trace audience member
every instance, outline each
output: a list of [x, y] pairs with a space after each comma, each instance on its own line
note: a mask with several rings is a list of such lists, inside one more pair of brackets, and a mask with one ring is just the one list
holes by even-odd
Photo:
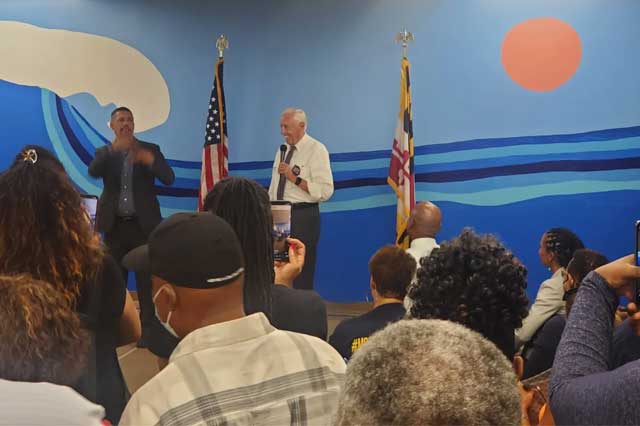
[[478, 235], [470, 229], [464, 229], [459, 237], [443, 243], [440, 248], [433, 251], [428, 259], [424, 259], [417, 273], [417, 282], [409, 289], [409, 297], [413, 300], [413, 304], [407, 314], [408, 318], [425, 319], [442, 319], [457, 322], [478, 332], [498, 346], [509, 360], [513, 360], [515, 354], [514, 345], [514, 330], [522, 324], [528, 302], [525, 290], [526, 286], [526, 267], [492, 235]]
[[410, 238], [411, 242], [410, 246], [406, 251], [412, 255], [418, 264], [423, 257], [428, 257], [433, 249], [439, 247], [435, 239], [437, 234], [441, 228], [442, 215], [439, 207], [429, 201], [424, 202], [420, 202], [415, 205], [407, 222], [407, 226], [406, 231]]
[[[205, 199], [205, 208], [228, 222], [237, 234], [245, 256], [245, 283], [244, 296], [250, 301], [244, 303], [247, 314], [260, 311], [271, 314], [271, 322], [278, 329], [298, 332], [318, 337], [324, 341], [327, 337], [327, 317], [325, 304], [319, 294], [313, 290], [293, 289], [293, 281], [301, 273], [305, 259], [305, 245], [297, 239], [290, 239], [289, 262], [276, 264], [274, 279], [273, 239], [272, 235], [273, 221], [269, 196], [265, 189], [254, 181], [239, 177], [229, 177], [216, 184]], [[266, 302], [271, 296], [273, 302], [270, 311], [265, 310]]]
[[38, 279], [51, 283], [72, 305], [91, 332], [92, 340], [87, 367], [75, 388], [87, 398], [105, 407], [108, 419], [116, 424], [126, 403], [128, 393], [117, 359], [116, 346], [134, 342], [140, 337], [140, 323], [133, 301], [126, 290], [119, 267], [112, 257], [105, 254], [98, 235], [92, 231], [88, 216], [82, 205], [81, 198], [66, 174], [62, 165], [49, 151], [37, 146], [27, 146], [18, 155], [12, 166], [0, 176], [0, 274], [27, 273]]
[[569, 262], [563, 275], [563, 286], [564, 294], [563, 299], [565, 303], [565, 310], [568, 317], [578, 290], [585, 277], [592, 271], [599, 267], [609, 263], [608, 259], [600, 253], [589, 249], [577, 249]]
[[[273, 225], [270, 201], [266, 190], [254, 181], [239, 177], [229, 177], [217, 183], [205, 199], [204, 208], [222, 218], [234, 228], [245, 254], [245, 272], [244, 295], [246, 313], [263, 312], [275, 327], [279, 329], [304, 333], [327, 340], [327, 321], [326, 308], [320, 296], [314, 290], [300, 290], [291, 288], [293, 281], [299, 274], [304, 264], [305, 246], [299, 240], [291, 239], [289, 262], [278, 264], [275, 268], [275, 282], [272, 234]], [[162, 358], [159, 364], [163, 367], [179, 341], [164, 330], [163, 333], [156, 333], [149, 342], [149, 349]], [[132, 270], [136, 266], [129, 263], [131, 258], [128, 254], [123, 261], [128, 269]]]
[[495, 346], [477, 333], [453, 322], [436, 320], [403, 320], [389, 326], [373, 335], [363, 347], [355, 353], [349, 365], [337, 412], [336, 425], [520, 425], [521, 411], [516, 377], [510, 364]]
[[550, 269], [552, 277], [544, 281], [539, 288], [534, 302], [530, 309], [527, 317], [524, 321], [521, 328], [516, 331], [516, 349], [520, 348], [529, 341], [546, 320], [556, 313], [564, 313], [563, 291], [563, 272], [576, 250], [585, 248], [579, 237], [570, 230], [563, 228], [552, 228], [542, 235], [538, 253], [542, 264]]
[[[530, 341], [525, 344], [522, 350], [522, 355], [525, 362], [524, 367], [523, 380], [536, 375], [552, 367], [555, 353], [565, 326], [565, 317], [563, 313], [557, 312], [547, 320], [538, 330]], [[588, 249], [577, 249], [562, 274], [563, 282], [565, 309], [568, 316], [576, 292], [583, 278], [591, 271], [598, 267], [607, 263], [606, 257], [599, 253]]]
[[364, 344], [372, 333], [383, 328], [388, 324], [400, 320], [405, 314], [403, 302], [408, 287], [415, 273], [416, 265], [414, 258], [402, 249], [396, 246], [384, 246], [374, 254], [369, 263], [370, 279], [370, 288], [373, 299], [373, 310], [360, 316], [343, 321], [336, 328], [328, 342], [342, 355], [345, 360], [349, 360], [355, 351]]
[[[620, 294], [631, 298], [636, 283], [640, 276], [640, 268], [634, 266], [634, 256], [630, 255], [600, 267], [586, 276], [581, 285], [567, 321], [556, 355], [550, 385], [550, 403], [557, 424], [590, 425], [615, 424], [640, 424], [640, 412], [636, 408], [640, 391], [640, 361], [634, 361], [612, 370], [612, 349], [613, 319]], [[640, 319], [640, 315], [635, 304], [630, 304], [628, 308], [636, 325]]]
[[345, 368], [344, 360], [328, 344], [314, 337], [274, 329], [261, 311], [246, 317], [243, 303], [244, 257], [240, 244], [232, 228], [222, 219], [209, 213], [178, 213], [165, 220], [151, 233], [148, 245], [136, 252], [137, 258], [131, 260], [141, 268], [151, 271], [156, 315], [165, 328], [181, 341], [172, 354], [168, 365], [133, 395], [123, 414], [121, 425], [164, 424], [289, 424], [297, 423], [328, 424], [334, 412]]
[[79, 318], [72, 308], [67, 297], [48, 283], [32, 279], [29, 275], [0, 276], [0, 298], [3, 304], [0, 314], [0, 367], [0, 425], [76, 425], [80, 426], [99, 425], [105, 413], [103, 408], [88, 401], [66, 386], [75, 383], [85, 369], [89, 338], [87, 331], [83, 329]]

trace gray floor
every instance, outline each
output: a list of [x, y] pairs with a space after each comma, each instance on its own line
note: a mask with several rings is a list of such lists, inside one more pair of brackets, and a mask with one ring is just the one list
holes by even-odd
[[[134, 345], [128, 345], [118, 349], [119, 361], [129, 388], [132, 394], [158, 372], [158, 367], [155, 356], [145, 349], [138, 348]], [[338, 323], [344, 319], [356, 316], [371, 309], [371, 303], [364, 302], [347, 304], [341, 303], [326, 302], [328, 315], [328, 320], [329, 336], [333, 331]]]

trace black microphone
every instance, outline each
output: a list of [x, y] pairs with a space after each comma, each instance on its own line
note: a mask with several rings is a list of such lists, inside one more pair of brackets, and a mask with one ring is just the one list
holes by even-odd
[[280, 147], [280, 156], [281, 162], [284, 162], [285, 160], [285, 155], [287, 150], [287, 146], [286, 144], [282, 144]]

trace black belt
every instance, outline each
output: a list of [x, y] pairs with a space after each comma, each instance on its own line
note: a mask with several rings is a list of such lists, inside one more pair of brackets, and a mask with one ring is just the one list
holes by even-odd
[[318, 203], [309, 203], [303, 202], [301, 203], [296, 203], [292, 205], [292, 209], [302, 209], [307, 208], [318, 207]]
[[139, 218], [135, 215], [131, 215], [133, 216], [116, 216], [116, 219], [123, 222], [127, 222], [136, 220]]

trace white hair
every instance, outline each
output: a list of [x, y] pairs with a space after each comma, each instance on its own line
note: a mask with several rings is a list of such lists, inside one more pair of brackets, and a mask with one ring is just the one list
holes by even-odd
[[354, 353], [349, 364], [337, 411], [335, 424], [339, 426], [362, 425], [519, 425], [521, 420], [520, 397], [517, 386], [517, 377], [507, 359], [497, 347], [478, 333], [456, 323], [440, 320], [401, 320], [372, 335], [366, 343]]
[[306, 131], [307, 125], [307, 116], [304, 110], [297, 108], [286, 108], [281, 114], [281, 116], [288, 115], [292, 115], [295, 121], [300, 123], [304, 123], [304, 127]]

